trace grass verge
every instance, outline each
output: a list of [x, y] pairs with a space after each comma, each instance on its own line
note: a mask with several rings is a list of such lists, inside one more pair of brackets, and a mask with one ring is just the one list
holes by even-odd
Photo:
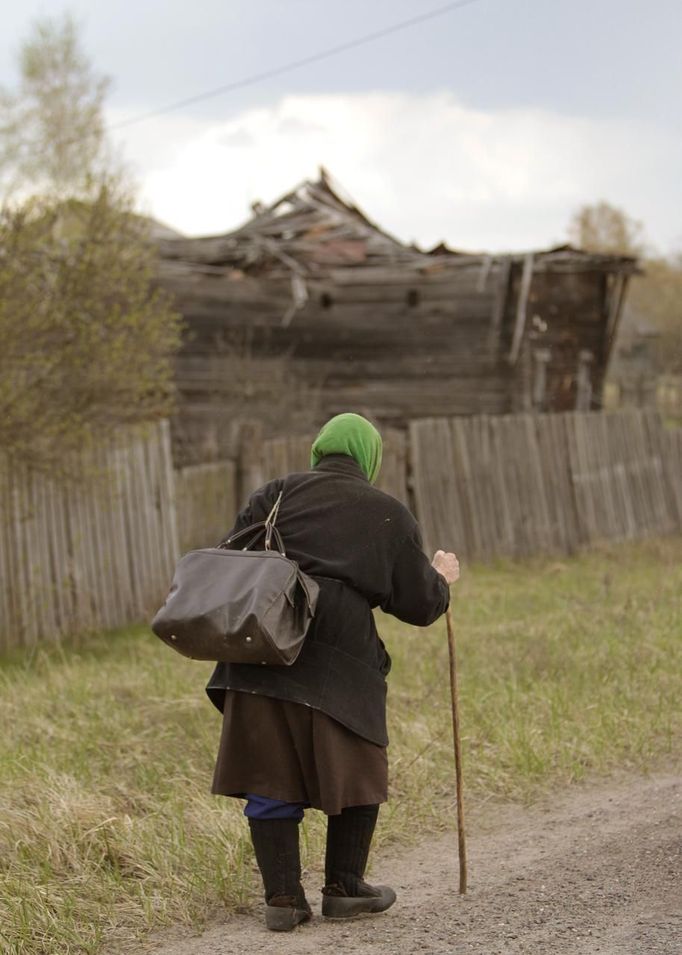
[[[92, 638], [79, 647], [40, 649], [28, 657], [13, 657], [0, 663], [0, 715], [4, 730], [0, 746], [0, 951], [12, 955], [95, 955], [106, 943], [131, 941], [151, 928], [177, 921], [198, 924], [219, 909], [246, 906], [256, 897], [257, 881], [240, 804], [208, 794], [220, 723], [202, 691], [211, 666], [186, 661], [164, 648], [149, 632], [141, 628]], [[672, 539], [588, 554], [569, 561], [512, 563], [465, 571], [453, 604], [458, 646], [467, 801], [473, 807], [492, 797], [529, 800], [539, 791], [617, 768], [643, 770], [675, 755], [682, 728], [682, 539]], [[379, 627], [395, 660], [389, 691], [392, 798], [381, 814], [378, 843], [452, 825], [454, 806], [447, 657], [444, 621], [424, 632], [382, 617]], [[324, 830], [322, 814], [309, 813], [304, 827], [304, 857], [312, 867], [320, 866]]]

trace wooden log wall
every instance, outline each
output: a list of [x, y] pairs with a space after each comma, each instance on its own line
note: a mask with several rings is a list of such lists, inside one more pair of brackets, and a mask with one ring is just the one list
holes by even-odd
[[149, 616], [165, 595], [178, 551], [169, 427], [165, 421], [144, 431], [127, 432], [121, 439], [80, 455], [72, 469], [84, 477], [66, 486], [0, 460], [0, 650], [32, 645], [40, 639], [53, 640], [64, 634], [117, 627]]
[[189, 334], [176, 368], [182, 410], [200, 406], [208, 417], [215, 417], [210, 410], [229, 407], [233, 391], [243, 389], [243, 382], [226, 372], [231, 357], [220, 358], [220, 337], [248, 337], [255, 361], [249, 361], [250, 385], [255, 392], [267, 390], [273, 356], [287, 354], [291, 361], [291, 377], [320, 392], [320, 421], [337, 411], [350, 409], [372, 414], [385, 424], [403, 426], [409, 417], [439, 413], [452, 414], [479, 412], [498, 413], [508, 409], [514, 371], [500, 359], [499, 349], [489, 341], [489, 323], [497, 293], [496, 266], [481, 287], [481, 268], [462, 269], [449, 277], [405, 275], [405, 282], [396, 281], [396, 270], [369, 269], [365, 275], [362, 269], [340, 270], [319, 283], [310, 282], [308, 303], [285, 324], [283, 320], [292, 300], [289, 281], [245, 278], [231, 282], [222, 277], [208, 276], [188, 286], [183, 278], [165, 281], [187, 321]]
[[485, 560], [500, 556], [518, 557], [545, 554], [568, 554], [597, 542], [626, 540], [682, 532], [682, 442], [679, 434], [667, 432], [655, 412], [578, 413], [422, 420], [410, 424], [410, 448], [416, 512], [429, 550], [449, 547], [468, 559]]
[[[607, 320], [619, 298], [616, 277], [598, 269], [550, 271], [530, 255], [522, 262], [500, 258], [423, 273], [376, 267], [337, 269], [307, 284], [308, 301], [291, 314], [292, 292], [290, 278], [214, 271], [184, 274], [177, 263], [164, 263], [163, 285], [172, 293], [188, 324], [188, 336], [177, 364], [177, 380], [181, 397], [180, 415], [201, 448], [213, 443], [219, 433], [218, 457], [232, 454], [227, 436], [218, 425], [228, 408], [240, 415], [245, 392], [267, 405], [277, 356], [288, 356], [291, 380], [318, 394], [318, 424], [332, 414], [353, 409], [398, 429], [414, 418], [575, 409], [581, 400], [586, 407], [599, 408], [608, 349]], [[221, 350], [221, 339], [248, 339], [248, 380], [233, 373], [235, 355]], [[578, 379], [583, 375], [583, 395], [578, 394]], [[200, 460], [189, 451], [182, 460]]]

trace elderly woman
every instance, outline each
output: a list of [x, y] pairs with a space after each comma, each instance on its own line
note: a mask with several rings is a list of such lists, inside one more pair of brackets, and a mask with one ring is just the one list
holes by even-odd
[[412, 625], [428, 626], [448, 608], [450, 585], [460, 573], [455, 555], [437, 552], [431, 564], [423, 553], [417, 521], [401, 503], [372, 486], [380, 470], [383, 442], [371, 423], [359, 415], [341, 414], [330, 420], [322, 429], [312, 447], [311, 470], [272, 481], [253, 494], [230, 534], [265, 519], [283, 491], [277, 522], [289, 556], [320, 584], [317, 610], [299, 657], [292, 666], [217, 665], [206, 691], [223, 713], [223, 726], [212, 792], [247, 799], [245, 810], [265, 892], [267, 927], [273, 930], [288, 930], [312, 917], [301, 883], [298, 828], [306, 807], [321, 809], [328, 817], [322, 915], [333, 919], [385, 911], [397, 898], [390, 887], [368, 885], [363, 878], [380, 803], [387, 800], [386, 678], [391, 660], [376, 630], [372, 609], [377, 607]]

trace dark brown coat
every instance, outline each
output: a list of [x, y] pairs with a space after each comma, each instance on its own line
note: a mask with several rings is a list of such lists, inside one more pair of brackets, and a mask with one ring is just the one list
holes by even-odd
[[400, 502], [371, 486], [354, 460], [346, 455], [329, 455], [314, 469], [270, 482], [254, 494], [227, 537], [252, 523], [264, 520], [282, 489], [283, 497], [277, 522], [289, 556], [320, 583], [320, 596], [316, 615], [298, 660], [289, 667], [218, 664], [206, 691], [221, 710], [227, 689], [304, 704], [321, 711], [370, 742], [384, 747], [387, 743], [385, 710], [386, 680], [391, 660], [376, 630], [372, 609], [378, 607], [404, 621], [422, 627], [430, 624], [447, 609], [450, 594], [444, 578], [433, 569], [422, 549], [420, 533], [414, 517]]

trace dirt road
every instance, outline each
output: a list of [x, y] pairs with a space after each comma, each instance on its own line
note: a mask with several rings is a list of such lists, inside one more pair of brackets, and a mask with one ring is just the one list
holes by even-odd
[[[457, 896], [456, 840], [452, 834], [423, 842], [420, 847], [375, 859], [371, 878], [394, 885], [399, 900], [389, 913], [352, 922], [329, 922], [319, 917], [285, 936], [266, 932], [259, 913], [235, 916], [198, 937], [166, 936], [140, 950], [158, 955], [314, 955], [331, 952], [350, 955], [682, 955], [682, 776], [659, 776], [596, 787], [578, 787], [531, 810], [509, 807], [473, 820], [469, 839], [470, 889], [466, 897]], [[319, 876], [305, 881], [314, 912], [319, 913]]]

